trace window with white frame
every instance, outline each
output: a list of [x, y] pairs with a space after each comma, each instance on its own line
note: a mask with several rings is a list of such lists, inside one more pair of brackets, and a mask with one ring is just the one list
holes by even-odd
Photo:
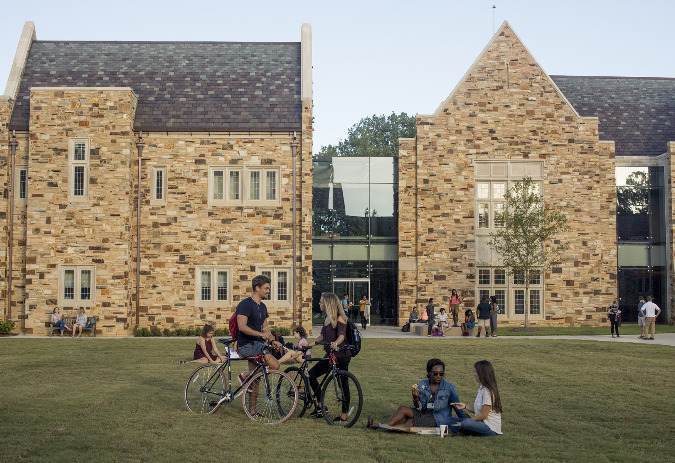
[[230, 266], [217, 266], [209, 265], [207, 266], [197, 266], [196, 271], [196, 295], [195, 300], [198, 306], [202, 306], [219, 305], [231, 302], [232, 296], [231, 292], [232, 284], [232, 271]]
[[76, 306], [89, 307], [94, 305], [95, 299], [95, 266], [87, 265], [59, 265], [59, 292], [58, 303], [62, 306]]
[[25, 203], [27, 199], [27, 189], [28, 183], [27, 174], [28, 170], [26, 166], [17, 166], [15, 173], [15, 181], [14, 185], [15, 193], [15, 199], [21, 202]]
[[259, 274], [267, 276], [270, 280], [270, 293], [267, 300], [272, 304], [281, 305], [289, 305], [291, 301], [291, 294], [290, 292], [292, 287], [291, 280], [291, 272], [289, 268], [273, 267], [261, 267], [257, 269]]
[[69, 168], [68, 195], [70, 201], [84, 201], [88, 200], [89, 171], [89, 139], [83, 138], [71, 138], [69, 141]]
[[167, 200], [167, 167], [153, 167], [151, 171], [151, 204], [161, 205], [165, 205]]
[[477, 228], [481, 229], [490, 229], [502, 227], [504, 226], [503, 214], [506, 206], [504, 196], [506, 189], [506, 181], [481, 181], [476, 183]]
[[280, 204], [280, 167], [274, 167], [219, 167], [209, 167], [208, 203], [215, 206], [222, 205], [273, 205]]
[[496, 296], [499, 309], [499, 314], [507, 314], [507, 293], [508, 291], [506, 275], [506, 270], [502, 268], [495, 268], [485, 267], [483, 268], [478, 268], [478, 295], [480, 301], [484, 297]]

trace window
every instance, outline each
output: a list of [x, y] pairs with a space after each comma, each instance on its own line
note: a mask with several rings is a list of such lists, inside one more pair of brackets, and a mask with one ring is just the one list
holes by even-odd
[[479, 284], [482, 285], [489, 285], [490, 283], [490, 269], [479, 269]]
[[151, 205], [166, 205], [167, 189], [167, 167], [153, 167], [151, 173], [151, 197], [150, 201]]
[[71, 138], [69, 141], [69, 179], [68, 183], [69, 187], [69, 201], [86, 201], [88, 197], [89, 171], [89, 139]]
[[196, 270], [196, 304], [199, 306], [209, 306], [214, 305], [216, 306], [231, 302], [232, 271], [230, 267], [222, 266], [198, 266]]
[[17, 166], [15, 173], [15, 181], [14, 185], [15, 191], [15, 199], [25, 204], [27, 197], [27, 167], [23, 166]]
[[278, 167], [268, 168], [228, 167], [211, 167], [209, 173], [209, 205], [213, 206], [226, 205], [273, 205], [280, 204], [279, 187], [280, 170]]
[[267, 300], [272, 304], [281, 305], [289, 305], [291, 296], [290, 295], [291, 287], [290, 274], [290, 270], [286, 268], [266, 267], [258, 268], [258, 273], [267, 276], [271, 281], [270, 288], [271, 288], [269, 296]]
[[478, 203], [478, 218], [479, 228], [489, 228], [489, 203]]
[[58, 304], [62, 306], [78, 306], [89, 307], [94, 305], [95, 271], [94, 266], [61, 265], [59, 268], [59, 291]]

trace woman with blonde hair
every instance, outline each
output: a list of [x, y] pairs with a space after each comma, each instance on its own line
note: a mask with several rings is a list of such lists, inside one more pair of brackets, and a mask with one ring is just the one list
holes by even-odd
[[[327, 353], [344, 345], [346, 340], [347, 322], [340, 304], [339, 298], [334, 293], [322, 293], [320, 300], [320, 310], [326, 313], [326, 318], [320, 333], [316, 340], [309, 344], [310, 347], [322, 342], [327, 343], [324, 347]], [[318, 361], [309, 372], [309, 380], [315, 397], [319, 398], [319, 384], [317, 378], [327, 373], [331, 368], [328, 359]], [[337, 360], [339, 369], [347, 371], [351, 358], [351, 352], [348, 348], [334, 353]], [[346, 412], [345, 407], [348, 403], [343, 405], [342, 414], [338, 417], [332, 418], [332, 422], [346, 421]], [[314, 410], [310, 415], [318, 418], [323, 417], [323, 412], [317, 402]], [[346, 382], [343, 386], [347, 403], [350, 397], [349, 386]]]

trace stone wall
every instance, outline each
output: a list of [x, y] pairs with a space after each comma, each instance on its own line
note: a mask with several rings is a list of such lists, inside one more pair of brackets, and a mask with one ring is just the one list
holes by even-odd
[[447, 307], [450, 290], [454, 287], [463, 293], [465, 307], [476, 307], [475, 275], [477, 237], [475, 228], [474, 163], [479, 160], [542, 160], [544, 165], [544, 200], [562, 207], [569, 220], [570, 230], [557, 236], [571, 245], [565, 262], [545, 275], [543, 316], [530, 320], [540, 324], [596, 324], [602, 321], [605, 307], [616, 297], [617, 250], [616, 246], [614, 156], [613, 144], [598, 142], [598, 118], [582, 118], [575, 111], [506, 23], [495, 36], [450, 96], [433, 115], [417, 117], [417, 139], [413, 148], [410, 140], [401, 140], [399, 172], [399, 254], [402, 259], [399, 275], [401, 322], [408, 320], [404, 313], [414, 305], [423, 306], [431, 296], [438, 305]]
[[[29, 183], [27, 209], [25, 334], [44, 334], [52, 307], [58, 304], [59, 265], [95, 265], [95, 306], [87, 313], [99, 316], [98, 328], [103, 334], [116, 335], [128, 333], [132, 276], [129, 272], [132, 216], [131, 161], [134, 147], [133, 124], [137, 96], [129, 89], [34, 88], [31, 92], [29, 163], [28, 171]], [[73, 136], [90, 139], [88, 199], [80, 203], [68, 199], [69, 141]], [[67, 315], [73, 315], [78, 307], [65, 305], [61, 309]]]

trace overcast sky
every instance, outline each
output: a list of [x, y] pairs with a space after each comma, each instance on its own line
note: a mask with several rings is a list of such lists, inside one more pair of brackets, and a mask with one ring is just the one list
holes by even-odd
[[497, 29], [506, 19], [548, 74], [575, 75], [675, 77], [672, 36], [675, 0], [556, 1], [487, 1], [483, 0], [403, 1], [344, 0], [340, 2], [279, 0], [219, 1], [129, 1], [101, 2], [62, 0], [26, 1], [5, 2], [2, 11], [3, 26], [0, 30], [0, 91], [4, 91], [24, 21], [35, 22], [38, 40], [185, 41], [299, 41], [301, 25], [306, 22], [312, 25], [315, 120], [314, 151], [346, 137], [348, 128], [367, 115], [392, 113], [430, 114], [449, 94], [493, 35], [493, 4]]

